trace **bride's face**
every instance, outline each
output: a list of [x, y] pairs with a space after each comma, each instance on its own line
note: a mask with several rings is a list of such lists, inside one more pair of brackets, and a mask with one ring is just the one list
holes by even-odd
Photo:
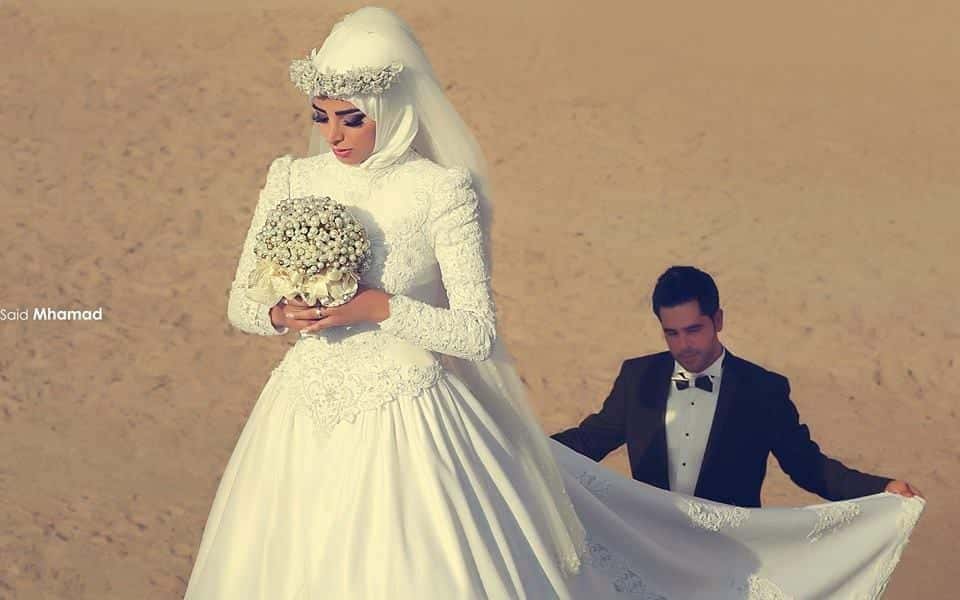
[[343, 163], [354, 165], [362, 163], [374, 152], [376, 137], [376, 123], [351, 103], [345, 101], [320, 97], [314, 97], [313, 102], [313, 120], [320, 129], [335, 156]]

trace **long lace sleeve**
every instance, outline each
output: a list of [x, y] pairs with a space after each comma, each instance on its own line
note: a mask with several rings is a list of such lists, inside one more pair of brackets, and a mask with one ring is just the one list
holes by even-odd
[[257, 263], [254, 251], [256, 236], [266, 219], [267, 212], [281, 197], [285, 197], [289, 191], [289, 175], [290, 165], [293, 159], [290, 154], [274, 159], [268, 170], [266, 182], [261, 191], [244, 243], [236, 273], [230, 289], [227, 311], [229, 322], [238, 329], [247, 333], [261, 335], [283, 335], [289, 330], [285, 327], [279, 330], [273, 326], [269, 314], [272, 307], [255, 302], [246, 296], [245, 291], [248, 276]]
[[466, 169], [450, 169], [437, 185], [432, 198], [428, 220], [436, 256], [449, 302], [449, 308], [436, 307], [404, 295], [395, 295], [389, 300], [390, 316], [380, 323], [380, 328], [429, 350], [471, 360], [484, 360], [489, 356], [495, 339], [495, 314], [490, 285], [490, 276], [484, 257], [483, 239], [478, 217], [478, 202]]

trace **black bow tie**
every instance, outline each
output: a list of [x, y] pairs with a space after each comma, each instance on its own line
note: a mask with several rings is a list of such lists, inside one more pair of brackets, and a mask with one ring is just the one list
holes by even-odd
[[[709, 376], [705, 375], [701, 375], [694, 380], [694, 386], [708, 392], [713, 392], [713, 383]], [[689, 379], [674, 379], [675, 383], [678, 390], [684, 390], [688, 388], [690, 384]]]

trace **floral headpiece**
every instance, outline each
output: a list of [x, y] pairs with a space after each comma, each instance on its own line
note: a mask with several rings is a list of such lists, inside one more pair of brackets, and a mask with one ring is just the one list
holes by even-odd
[[290, 78], [294, 85], [304, 93], [311, 96], [322, 95], [330, 98], [341, 99], [358, 95], [380, 95], [389, 88], [403, 69], [403, 64], [394, 63], [382, 68], [365, 67], [334, 73], [325, 73], [320, 71], [313, 60], [319, 51], [314, 48], [307, 58], [292, 60], [289, 70]]

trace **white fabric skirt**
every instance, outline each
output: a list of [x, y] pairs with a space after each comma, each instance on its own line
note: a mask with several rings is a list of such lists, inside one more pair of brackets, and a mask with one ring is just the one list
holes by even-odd
[[625, 478], [551, 440], [571, 498], [589, 537], [580, 574], [566, 577], [557, 570], [540, 516], [530, 511], [525, 478], [511, 456], [511, 445], [484, 411], [483, 402], [448, 372], [426, 391], [366, 411], [328, 431], [318, 429], [308, 413], [298, 408], [298, 394], [290, 372], [280, 367], [272, 373], [244, 426], [218, 486], [184, 600], [320, 600], [643, 599], [647, 600], [831, 598], [869, 599], [879, 597], [923, 508], [923, 501], [882, 494], [862, 499], [794, 509], [742, 509], [671, 493]]

